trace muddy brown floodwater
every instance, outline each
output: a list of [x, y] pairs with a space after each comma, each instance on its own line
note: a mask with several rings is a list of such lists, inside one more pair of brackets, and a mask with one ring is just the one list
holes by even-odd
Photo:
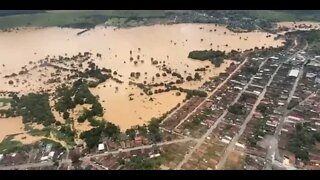
[[[1, 85], [0, 90], [10, 90], [24, 92], [28, 92], [32, 89], [19, 84], [14, 87], [6, 82], [3, 76], [20, 70], [22, 66], [26, 65], [31, 61], [37, 61], [44, 58], [48, 55], [52, 56], [67, 55], [71, 56], [88, 51], [94, 54], [99, 53], [103, 54], [101, 58], [96, 58], [95, 63], [101, 67], [109, 68], [118, 73], [116, 77], [125, 82], [122, 85], [109, 80], [95, 88], [91, 89], [92, 93], [100, 96], [100, 101], [106, 110], [105, 113], [105, 119], [119, 125], [122, 130], [129, 128], [134, 125], [146, 123], [153, 117], [158, 117], [173, 108], [185, 98], [185, 93], [180, 96], [176, 96], [176, 92], [172, 91], [150, 96], [140, 95], [142, 91], [136, 87], [128, 84], [131, 72], [141, 72], [140, 78], [133, 81], [151, 83], [153, 77], [157, 73], [164, 73], [159, 68], [151, 63], [151, 58], [160, 62], [160, 66], [164, 64], [180, 74], [184, 77], [188, 75], [194, 75], [196, 68], [208, 66], [210, 70], [199, 74], [203, 77], [201, 81], [183, 84], [182, 87], [190, 89], [197, 89], [206, 81], [211, 77], [216, 76], [221, 72], [225, 71], [232, 61], [228, 60], [217, 69], [208, 61], [200, 61], [188, 59], [188, 52], [195, 50], [208, 50], [208, 49], [229, 51], [234, 50], [244, 50], [256, 47], [275, 47], [283, 45], [283, 40], [274, 40], [274, 34], [267, 38], [267, 33], [261, 32], [239, 33], [233, 33], [224, 27], [210, 24], [177, 24], [175, 25], [163, 25], [145, 26], [126, 29], [119, 29], [115, 30], [111, 27], [106, 28], [101, 26], [87, 32], [79, 36], [76, 34], [82, 30], [78, 29], [60, 28], [55, 27], [38, 29], [34, 28], [26, 28], [13, 32], [0, 32], [0, 68], [1, 76], [0, 81]], [[36, 78], [28, 78], [29, 83], [33, 85], [33, 90], [43, 86]], [[155, 78], [155, 82], [167, 82], [174, 80], [171, 75], [165, 77]], [[129, 94], [134, 94], [131, 101], [129, 99]], [[131, 56], [135, 59], [132, 62], [129, 60]], [[153, 101], [149, 101], [152, 96]], [[137, 64], [133, 63], [137, 60]]]

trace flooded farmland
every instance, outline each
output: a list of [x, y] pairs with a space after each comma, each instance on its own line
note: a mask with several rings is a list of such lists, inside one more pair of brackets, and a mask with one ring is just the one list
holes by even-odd
[[[90, 89], [93, 94], [99, 96], [99, 100], [105, 109], [105, 119], [118, 125], [124, 130], [134, 125], [146, 123], [153, 117], [158, 117], [183, 101], [185, 94], [178, 95], [173, 91], [147, 96], [141, 94], [142, 90], [129, 84], [129, 80], [139, 83], [161, 82], [165, 83], [175, 80], [170, 76], [164, 76], [159, 67], [163, 65], [184, 76], [193, 75], [196, 68], [209, 67], [207, 72], [199, 72], [202, 77], [201, 81], [186, 82], [180, 86], [190, 89], [197, 89], [206, 81], [224, 71], [233, 60], [226, 60], [218, 69], [208, 61], [196, 61], [188, 58], [189, 52], [195, 50], [220, 50], [228, 52], [232, 50], [244, 50], [256, 47], [273, 47], [282, 46], [283, 40], [274, 40], [275, 35], [266, 36], [270, 34], [261, 32], [239, 33], [234, 33], [221, 26], [216, 26], [212, 24], [177, 24], [175, 25], [162, 25], [146, 26], [124, 29], [117, 29], [113, 27], [97, 27], [80, 35], [76, 35], [82, 29], [56, 28], [26, 28], [10, 32], [0, 32], [0, 80], [1, 86], [0, 91], [7, 91], [30, 92], [41, 88], [54, 90], [54, 86], [44, 86], [43, 79], [39, 81], [38, 74], [31, 74], [20, 77], [20, 82], [24, 80], [29, 83], [17, 83], [13, 86], [2, 76], [19, 72], [21, 67], [49, 56], [72, 56], [82, 52], [100, 53], [101, 57], [93, 59], [99, 67], [109, 68], [117, 72], [116, 77], [121, 80], [122, 84], [116, 83], [108, 80], [95, 88]], [[137, 79], [130, 78], [131, 72], [140, 72], [141, 76]], [[156, 67], [150, 59], [156, 60], [160, 63]], [[162, 76], [157, 78], [157, 72]], [[49, 70], [43, 73], [50, 73]]]

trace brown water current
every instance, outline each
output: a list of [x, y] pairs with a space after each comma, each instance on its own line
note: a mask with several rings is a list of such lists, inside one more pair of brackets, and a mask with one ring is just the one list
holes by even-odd
[[[151, 96], [141, 95], [142, 90], [132, 85], [128, 85], [129, 81], [151, 83], [154, 76], [154, 83], [175, 81], [176, 79], [169, 75], [156, 78], [156, 73], [164, 73], [159, 67], [164, 65], [183, 76], [194, 75], [196, 68], [209, 66], [208, 71], [200, 73], [202, 80], [184, 83], [182, 87], [190, 89], [197, 89], [206, 81], [224, 71], [232, 61], [227, 59], [218, 69], [208, 61], [196, 61], [188, 58], [188, 52], [195, 50], [222, 50], [227, 52], [233, 50], [244, 50], [256, 47], [283, 46], [283, 40], [274, 40], [274, 35], [267, 37], [268, 33], [261, 32], [239, 33], [234, 33], [221, 26], [216, 26], [212, 24], [177, 24], [175, 25], [163, 25], [145, 26], [126, 29], [115, 29], [111, 27], [107, 28], [100, 26], [78, 36], [77, 34], [82, 29], [56, 28], [58, 27], [37, 29], [33, 28], [26, 28], [13, 32], [0, 32], [0, 90], [7, 90], [23, 92], [35, 91], [41, 87], [54, 89], [54, 85], [45, 87], [38, 76], [21, 77], [30, 83], [30, 86], [15, 83], [15, 87], [9, 84], [2, 76], [21, 71], [22, 66], [26, 65], [31, 61], [37, 61], [44, 58], [48, 55], [53, 56], [70, 56], [88, 51], [94, 54], [98, 53], [102, 54], [102, 58], [95, 58], [95, 63], [100, 67], [104, 67], [118, 72], [115, 76], [125, 83], [121, 84], [109, 80], [95, 88], [90, 89], [94, 95], [98, 95], [100, 101], [105, 109], [105, 119], [119, 125], [122, 131], [134, 125], [146, 123], [153, 117], [158, 117], [183, 101], [185, 94], [177, 96], [175, 91], [157, 94]], [[130, 72], [141, 72], [140, 79], [130, 79]], [[160, 62], [157, 66], [151, 64], [151, 58]], [[51, 73], [50, 69], [43, 73]], [[60, 117], [56, 112], [54, 117]], [[133, 94], [130, 101], [129, 94]], [[79, 129], [86, 129], [84, 126]], [[133, 60], [129, 61], [131, 56]]]

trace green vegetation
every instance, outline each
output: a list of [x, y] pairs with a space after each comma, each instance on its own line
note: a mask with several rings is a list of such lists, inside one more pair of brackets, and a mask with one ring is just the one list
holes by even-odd
[[[73, 10], [65, 11], [47, 11], [43, 13], [29, 14], [16, 15], [6, 16], [0, 17], [0, 28], [3, 29], [19, 27], [24, 26], [36, 26], [41, 27], [56, 26], [63, 27], [86, 28], [91, 28], [96, 25], [105, 23], [108, 19], [111, 24], [118, 25], [118, 24], [122, 25], [133, 20], [141, 18], [160, 17], [164, 17], [164, 11], [160, 10], [156, 11], [150, 10], [97, 10]], [[115, 20], [119, 20], [120, 17], [124, 21], [120, 22], [111, 22]]]
[[12, 99], [10, 98], [0, 98], [0, 102], [4, 104], [2, 105], [5, 106], [9, 103], [11, 103]]
[[201, 76], [197, 71], [194, 76], [194, 79], [197, 80], [201, 80], [202, 77]]
[[163, 119], [163, 117], [159, 117], [161, 118], [152, 118], [148, 125], [136, 126], [126, 130], [125, 133], [127, 137], [131, 140], [132, 140], [139, 135], [139, 136], [146, 137], [151, 141], [154, 143], [160, 142], [162, 139], [162, 137], [160, 129], [160, 123]]
[[55, 149], [57, 151], [64, 151], [66, 150], [65, 147], [64, 147], [58, 142], [54, 141], [50, 139], [43, 139], [39, 141], [34, 144], [35, 146], [39, 146], [43, 147], [48, 144], [51, 144], [52, 145], [52, 149]]
[[13, 140], [14, 136], [7, 136], [5, 139], [4, 138], [0, 144], [0, 151], [1, 155], [3, 153], [8, 153], [16, 151], [18, 149], [24, 145], [20, 142], [15, 140]]
[[127, 129], [125, 132], [125, 133], [128, 137], [130, 140], [134, 140], [136, 136], [136, 129], [134, 128], [129, 128], [131, 129]]
[[207, 93], [205, 91], [197, 90], [193, 90], [185, 89], [181, 91], [186, 93], [187, 93], [187, 94], [186, 98], [189, 99], [194, 96], [205, 97], [207, 97]]
[[277, 22], [282, 21], [297, 21], [301, 20], [308, 21], [319, 21], [320, 13], [320, 11], [316, 10], [252, 10], [248, 11], [245, 12], [247, 12], [249, 16], [260, 19]]
[[46, 11], [43, 10], [1, 10], [0, 12], [0, 16], [6, 16], [23, 14], [27, 14], [42, 13]]
[[148, 135], [148, 126], [144, 124], [145, 125], [139, 126], [141, 125], [138, 125], [126, 130], [125, 133], [130, 140], [132, 140], [139, 134], [140, 136], [147, 137]]
[[263, 118], [259, 119], [257, 123], [254, 127], [254, 135], [253, 137], [249, 137], [249, 141], [252, 146], [255, 146], [256, 144], [260, 139], [260, 137], [264, 137], [267, 133], [267, 129], [266, 127], [267, 127], [266, 123], [268, 119], [266, 116], [265, 118]]
[[50, 136], [51, 128], [49, 127], [44, 127], [44, 128], [40, 130], [41, 129], [31, 129], [28, 131], [28, 135], [29, 134], [33, 136], [41, 136], [48, 137]]
[[217, 67], [218, 67], [223, 63], [223, 59], [225, 59], [226, 55], [226, 53], [218, 50], [218, 51], [209, 50], [206, 50], [202, 51], [191, 51], [188, 56], [188, 58], [194, 59], [201, 60], [201, 61], [208, 60]]
[[288, 144], [288, 150], [293, 153], [295, 154], [296, 158], [298, 158], [304, 161], [309, 161], [309, 153], [313, 148], [316, 142], [316, 141], [320, 142], [320, 132], [315, 132], [311, 130], [309, 125], [307, 124], [309, 123], [302, 123], [304, 124], [298, 123], [300, 124], [296, 124], [294, 133]]
[[264, 19], [270, 21], [293, 21], [297, 20], [294, 14], [287, 12], [271, 10], [250, 10], [252, 11], [247, 11], [249, 15], [250, 15], [259, 19]]
[[71, 146], [75, 145], [74, 140], [75, 136], [75, 132], [71, 129], [70, 125], [62, 125], [60, 129], [59, 130], [55, 129], [52, 130], [53, 135], [59, 140], [66, 142], [67, 144]]
[[46, 126], [47, 126], [55, 122], [55, 120], [50, 108], [49, 101], [49, 95], [47, 94], [39, 94], [29, 93], [28, 95], [24, 95], [20, 97], [20, 98], [16, 95], [13, 96], [11, 104], [11, 108], [9, 110], [5, 110], [6, 117], [18, 116], [22, 116], [23, 118], [23, 123], [33, 122], [38, 123], [40, 123]]
[[78, 119], [79, 122], [83, 122], [87, 119], [91, 117], [98, 116], [102, 116], [103, 114], [103, 109], [101, 105], [97, 99], [90, 91], [87, 84], [86, 84], [84, 80], [80, 79], [76, 81], [75, 81], [72, 87], [70, 88], [65, 87], [65, 86], [58, 88], [56, 92], [57, 94], [58, 101], [55, 105], [56, 110], [60, 112], [65, 113], [69, 110], [73, 109], [78, 105], [88, 104], [92, 104], [92, 105], [91, 109], [84, 112]]
[[[105, 69], [106, 68], [101, 69], [97, 66], [96, 65], [96, 64], [92, 62], [88, 62], [88, 68], [86, 68], [84, 72], [80, 72], [79, 75], [81, 77], [86, 78], [90, 78], [88, 77], [94, 78], [98, 80], [99, 81], [95, 83], [91, 82], [89, 85], [92, 87], [96, 87], [99, 84], [106, 81], [108, 79], [112, 77], [111, 72], [111, 70]], [[103, 74], [103, 72], [106, 72], [110, 74]]]
[[259, 69], [259, 66], [251, 65], [249, 66], [244, 67], [242, 71], [248, 74], [249, 74], [253, 75], [257, 73]]
[[16, 153], [21, 152], [31, 152], [29, 151], [33, 148], [32, 147], [42, 148], [46, 146], [44, 145], [51, 144], [52, 144], [52, 149], [54, 149], [57, 151], [65, 151], [65, 148], [59, 143], [55, 141], [48, 139], [42, 139], [33, 144], [27, 144], [25, 145], [18, 141], [14, 140], [13, 141], [14, 136], [7, 136], [0, 144], [0, 154], [6, 154], [16, 152]]
[[185, 127], [188, 129], [193, 130], [198, 127], [201, 123], [202, 122], [206, 120], [209, 116], [213, 114], [213, 111], [210, 109], [205, 109], [207, 110], [203, 110], [205, 111], [201, 113], [192, 118], [192, 120], [190, 122], [186, 123]]
[[90, 124], [92, 127], [97, 127], [105, 125], [103, 124], [104, 122], [104, 120], [97, 120], [97, 119], [93, 117], [89, 117], [91, 118], [88, 118], [88, 120]]
[[233, 104], [235, 105], [231, 105], [228, 109], [229, 112], [234, 114], [237, 115], [244, 115], [246, 110], [247, 109], [243, 106], [245, 105], [239, 104]]
[[311, 30], [309, 31], [305, 31], [291, 32], [290, 34], [299, 36], [305, 40], [309, 43], [309, 48], [307, 50], [309, 53], [316, 54], [316, 55], [320, 54], [320, 31], [318, 30]]
[[161, 136], [160, 129], [160, 124], [161, 120], [154, 118], [152, 118], [148, 125], [149, 135], [151, 141], [155, 143], [158, 142], [160, 142], [162, 138]]
[[267, 104], [259, 104], [256, 109], [256, 110], [262, 114], [263, 116], [267, 116], [270, 112], [271, 114], [271, 107], [266, 105]]
[[151, 85], [146, 85], [142, 83], [138, 83], [130, 81], [129, 80], [129, 85], [134, 85], [141, 89], [146, 95], [152, 95], [153, 94], [151, 90]]
[[216, 50], [218, 51], [211, 50], [207, 51], [209, 50], [205, 50], [203, 51], [191, 51], [188, 56], [188, 58], [190, 58], [200, 60], [208, 60], [210, 59], [221, 58], [225, 57], [226, 53], [222, 51]]
[[134, 156], [136, 157], [132, 157], [129, 161], [125, 162], [124, 163], [125, 167], [132, 170], [155, 170], [159, 169], [162, 162], [162, 158], [161, 157], [151, 158], [153, 159], [140, 156]]
[[91, 129], [91, 130], [83, 132], [79, 135], [82, 140], [83, 138], [86, 143], [88, 148], [91, 149], [92, 149], [98, 146], [98, 145], [101, 141], [103, 137], [107, 137], [113, 139], [113, 140], [117, 140], [119, 138], [120, 134], [120, 128], [117, 126], [109, 122], [107, 122], [101, 121], [101, 122], [100, 126]]

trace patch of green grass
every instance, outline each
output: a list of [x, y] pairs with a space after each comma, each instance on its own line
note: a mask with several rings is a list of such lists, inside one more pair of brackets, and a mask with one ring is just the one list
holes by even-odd
[[54, 129], [52, 129], [52, 133], [58, 140], [63, 141], [68, 145], [70, 146], [74, 146], [75, 144], [74, 139], [75, 133], [74, 133], [69, 125], [64, 125], [66, 126], [62, 126], [60, 130]]
[[50, 130], [51, 132], [50, 128], [42, 128], [44, 129], [39, 130], [41, 129], [33, 129], [28, 132], [30, 135], [35, 136], [40, 136], [49, 137], [50, 135]]
[[13, 139], [14, 136], [7, 136], [5, 139], [4, 138], [0, 144], [0, 153], [7, 153], [12, 152], [18, 149], [18, 148], [23, 146], [23, 144], [21, 142], [14, 140]]
[[[4, 104], [2, 105], [5, 106], [9, 103], [11, 102], [11, 98], [0, 98], [0, 102]], [[1, 106], [0, 105], [0, 107], [1, 107]]]

